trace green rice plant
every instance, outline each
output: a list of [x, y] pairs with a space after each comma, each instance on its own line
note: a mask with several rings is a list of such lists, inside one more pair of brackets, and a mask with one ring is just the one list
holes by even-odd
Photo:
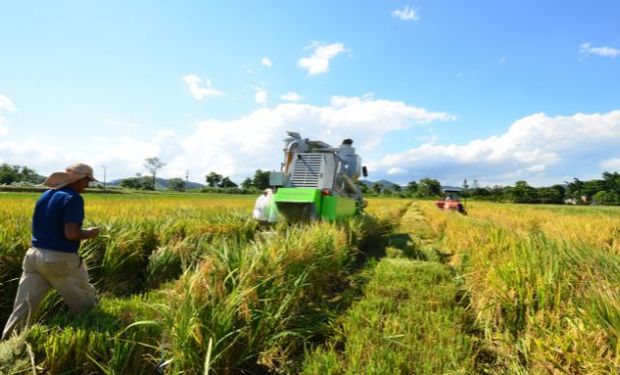
[[[378, 220], [369, 216], [338, 224], [321, 223], [307, 227], [279, 225], [275, 232], [256, 235], [256, 224], [249, 216], [254, 197], [205, 199], [204, 196], [134, 196], [86, 197], [87, 225], [97, 225], [103, 229], [100, 238], [83, 243], [82, 254], [89, 265], [91, 278], [100, 292], [100, 307], [80, 315], [69, 314], [56, 293], [49, 295], [40, 312], [37, 324], [25, 333], [23, 345], [14, 343], [6, 352], [10, 362], [2, 371], [12, 372], [30, 369], [33, 362], [40, 373], [152, 373], [156, 371], [198, 373], [206, 368], [221, 373], [268, 371], [296, 371], [304, 346], [322, 342], [333, 328], [331, 323], [339, 312], [350, 304], [353, 289], [363, 283], [363, 278], [351, 275], [362, 252], [370, 253], [385, 246], [387, 235], [393, 227], [392, 220], [404, 212], [404, 202], [395, 200], [382, 204]], [[8, 222], [16, 222], [15, 228], [23, 228], [0, 239], [1, 249], [12, 242], [23, 244], [0, 271], [19, 266], [29, 240], [29, 221], [36, 195], [18, 195], [9, 212], [2, 212]], [[6, 346], [0, 342], [0, 354]], [[6, 300], [14, 298], [14, 291]]]
[[213, 343], [209, 367], [220, 373], [236, 373], [242, 371], [257, 371], [261, 368], [275, 369], [286, 368], [288, 358], [300, 350], [303, 342], [319, 335], [329, 315], [330, 305], [328, 300], [334, 296], [334, 286], [346, 282], [347, 268], [353, 259], [344, 234], [332, 225], [322, 224], [306, 228], [293, 227], [281, 236], [273, 236], [258, 240], [248, 246], [232, 242], [224, 242], [215, 246], [195, 271], [185, 273], [168, 299], [174, 301], [167, 313], [168, 336], [172, 372], [185, 371], [190, 373], [201, 366], [207, 353], [208, 343]]
[[35, 325], [21, 335], [8, 341], [0, 343], [0, 353], [11, 351], [13, 357], [5, 364], [0, 365], [3, 373], [13, 373], [32, 368], [32, 364], [41, 372], [53, 374], [75, 374], [94, 373], [117, 374], [152, 374], [159, 360], [158, 353], [158, 339], [161, 334], [160, 325], [153, 320], [157, 313], [156, 301], [149, 297], [135, 297], [127, 299], [104, 298], [98, 307], [81, 314], [76, 315], [63, 311], [48, 316], [39, 324]]
[[307, 353], [303, 368], [303, 374], [436, 374], [440, 373], [467, 374], [477, 371], [473, 342], [471, 337], [463, 333], [464, 308], [455, 303], [456, 286], [449, 268], [436, 262], [425, 262], [402, 259], [382, 259], [374, 270], [371, 280], [364, 290], [364, 298], [355, 304], [340, 321], [340, 331], [338, 336], [327, 344]]
[[[599, 239], [608, 237], [618, 223], [609, 223], [608, 211], [598, 213], [567, 210], [567, 217], [559, 215], [552, 223], [548, 221], [548, 211], [524, 207], [520, 215], [504, 218], [496, 218], [503, 205], [498, 205], [492, 210], [484, 204], [478, 212], [478, 203], [469, 210], [469, 217], [446, 215], [429, 206], [423, 206], [425, 212], [435, 226], [441, 228], [442, 246], [454, 254], [451, 262], [461, 274], [477, 318], [477, 325], [483, 328], [487, 343], [493, 346], [503, 367], [510, 373], [541, 373], [608, 374], [618, 370], [618, 334], [620, 327], [618, 317], [620, 270], [620, 258], [615, 250]], [[589, 226], [581, 228], [579, 237], [567, 232], [565, 236], [558, 228], [571, 228], [570, 220], [585, 223], [582, 218], [601, 223], [600, 232], [588, 232]]]

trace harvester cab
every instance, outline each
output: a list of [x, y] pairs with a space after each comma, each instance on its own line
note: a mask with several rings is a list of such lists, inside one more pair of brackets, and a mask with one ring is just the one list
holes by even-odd
[[443, 210], [449, 210], [456, 211], [462, 214], [466, 214], [465, 206], [461, 203], [460, 194], [460, 190], [450, 189], [444, 189], [444, 198], [436, 202], [437, 207]]
[[301, 137], [299, 133], [288, 131], [283, 146], [284, 159], [279, 172], [270, 172], [270, 185], [276, 189], [272, 199], [279, 214], [289, 221], [304, 221], [321, 219], [328, 220], [336, 220], [356, 215], [362, 211], [366, 203], [363, 199], [362, 191], [357, 184], [360, 175], [367, 176], [366, 167], [361, 167], [361, 158], [356, 154], [352, 139], [345, 139], [339, 147], [333, 147], [326, 143]]

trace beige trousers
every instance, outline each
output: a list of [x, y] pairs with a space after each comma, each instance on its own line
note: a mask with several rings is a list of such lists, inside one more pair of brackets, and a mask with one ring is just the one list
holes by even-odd
[[63, 298], [72, 312], [79, 312], [95, 305], [95, 288], [90, 284], [86, 267], [77, 253], [60, 252], [35, 248], [31, 248], [27, 251], [22, 265], [23, 271], [20, 279], [12, 313], [3, 330], [2, 339], [6, 339], [15, 331], [19, 331], [26, 325], [30, 323], [40, 303], [50, 289], [55, 288]]

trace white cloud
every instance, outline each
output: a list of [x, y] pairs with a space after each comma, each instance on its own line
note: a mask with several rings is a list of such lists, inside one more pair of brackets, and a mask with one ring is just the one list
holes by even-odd
[[267, 67], [272, 67], [272, 63], [270, 59], [267, 57], [263, 57], [261, 61], [261, 64]]
[[605, 160], [600, 163], [601, 168], [611, 171], [620, 171], [620, 157], [618, 158], [614, 158]]
[[594, 47], [589, 43], [581, 43], [579, 51], [583, 56], [594, 55], [605, 57], [615, 58], [620, 54], [620, 50], [618, 49], [606, 46], [600, 47]]
[[394, 18], [397, 18], [401, 20], [409, 21], [413, 21], [418, 20], [420, 19], [418, 15], [416, 13], [415, 9], [411, 8], [411, 7], [407, 5], [401, 10], [393, 10], [391, 13]]
[[300, 101], [302, 97], [301, 98], [300, 94], [293, 92], [288, 92], [280, 96], [280, 99], [285, 101], [292, 102], [296, 102]]
[[[207, 79], [202, 79], [197, 76], [192, 74], [182, 77], [182, 81], [186, 83], [191, 93], [196, 100], [201, 101], [206, 97], [217, 96], [221, 96], [224, 94], [218, 90], [211, 87], [211, 82]], [[203, 83], [204, 81], [205, 87], [201, 87], [201, 83]]]
[[[461, 144], [443, 144], [435, 137], [425, 140], [422, 145], [400, 152], [380, 154], [381, 150], [390, 146], [386, 140], [396, 134], [414, 139], [419, 132], [412, 131], [416, 125], [454, 120], [454, 116], [444, 112], [435, 112], [401, 102], [367, 97], [333, 97], [328, 105], [320, 106], [297, 103], [286, 103], [258, 109], [244, 116], [228, 120], [208, 119], [196, 122], [194, 132], [181, 138], [172, 132], [160, 132], [150, 136], [145, 133], [140, 137], [98, 138], [77, 146], [70, 141], [55, 140], [53, 144], [40, 140], [35, 136], [21, 140], [0, 138], [0, 161], [31, 166], [43, 174], [58, 170], [75, 161], [82, 161], [96, 166], [107, 165], [109, 178], [127, 177], [146, 170], [142, 167], [145, 157], [159, 156], [167, 164], [159, 174], [163, 177], [181, 177], [189, 169], [191, 180], [203, 182], [206, 174], [213, 171], [229, 176], [237, 182], [253, 174], [256, 169], [278, 169], [282, 159], [281, 142], [286, 130], [299, 131], [303, 136], [337, 145], [345, 138], [351, 138], [369, 171], [371, 180], [387, 178], [400, 184], [426, 177], [437, 178], [445, 184], [458, 184], [465, 178], [471, 181], [477, 179], [481, 185], [494, 184], [514, 184], [515, 180], [524, 179], [535, 185], [559, 183], [577, 177], [583, 179], [598, 178], [604, 170], [620, 170], [620, 110], [602, 113], [553, 116], [534, 114], [518, 119], [502, 134]], [[423, 132], [430, 125], [419, 128]]]
[[388, 175], [402, 175], [406, 173], [406, 170], [396, 167], [392, 167], [394, 168], [390, 168], [387, 172]]
[[544, 114], [535, 114], [519, 119], [502, 135], [472, 141], [464, 145], [450, 144], [445, 145], [433, 144], [424, 144], [401, 153], [387, 155], [372, 165], [374, 172], [396, 168], [406, 169], [409, 179], [418, 179], [426, 176], [438, 178], [445, 183], [457, 183], [465, 178], [476, 179], [489, 183], [512, 184], [518, 179], [525, 179], [533, 183], [542, 184], [558, 183], [576, 176], [583, 178], [595, 178], [603, 172], [597, 166], [609, 169], [620, 167], [617, 144], [620, 144], [620, 109], [604, 114], [577, 114], [570, 116], [559, 116], [551, 117]]
[[8, 112], [12, 112], [16, 110], [14, 103], [11, 99], [6, 96], [2, 95], [0, 95], [0, 110], [3, 110]]
[[142, 165], [146, 157], [158, 156], [167, 164], [159, 174], [163, 177], [179, 177], [188, 169], [196, 181], [204, 181], [204, 175], [212, 171], [227, 175], [236, 181], [253, 175], [256, 169], [278, 169], [282, 159], [281, 142], [286, 130], [300, 131], [303, 136], [337, 145], [345, 138], [352, 138], [362, 157], [373, 151], [388, 132], [408, 129], [417, 124], [450, 120], [454, 116], [441, 112], [434, 112], [400, 102], [367, 98], [334, 97], [329, 105], [321, 106], [293, 103], [284, 103], [271, 108], [262, 108], [242, 117], [226, 121], [211, 119], [197, 122], [193, 133], [181, 138], [169, 132], [138, 138], [123, 137], [117, 138], [95, 139], [82, 149], [77, 149], [69, 144], [58, 143], [51, 146], [40, 144], [31, 147], [21, 148], [18, 142], [8, 143], [0, 140], [0, 159], [31, 166], [41, 173], [47, 173], [62, 168], [76, 160], [82, 160], [94, 166], [107, 165], [109, 178], [127, 177], [143, 171]]
[[327, 73], [329, 70], [330, 61], [338, 55], [346, 51], [345, 45], [341, 43], [337, 43], [326, 45], [322, 45], [316, 42], [314, 42], [305, 49], [309, 49], [313, 50], [312, 54], [308, 57], [301, 58], [297, 63], [300, 68], [308, 70], [308, 75], [313, 75]]
[[255, 95], [254, 95], [256, 103], [260, 104], [264, 104], [266, 103], [268, 98], [268, 94], [265, 90], [260, 88], [256, 88]]

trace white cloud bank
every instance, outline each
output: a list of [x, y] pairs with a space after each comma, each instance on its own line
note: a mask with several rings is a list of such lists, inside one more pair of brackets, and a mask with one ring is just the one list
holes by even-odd
[[[222, 92], [212, 87], [211, 86], [211, 82], [207, 79], [202, 79], [196, 75], [192, 74], [191, 75], [187, 75], [181, 78], [184, 83], [188, 86], [189, 90], [192, 95], [196, 100], [201, 101], [207, 97], [215, 97], [224, 95]], [[205, 86], [201, 88], [201, 84], [204, 82]]]
[[577, 177], [584, 179], [599, 177], [603, 170], [620, 170], [620, 110], [602, 113], [550, 116], [538, 113], [518, 119], [502, 134], [461, 144], [443, 144], [436, 138], [422, 140], [423, 144], [404, 151], [385, 155], [378, 154], [390, 134], [408, 132], [414, 139], [418, 131], [415, 125], [454, 120], [454, 116], [444, 112], [435, 112], [401, 102], [364, 97], [333, 97], [329, 104], [321, 106], [296, 103], [285, 103], [256, 110], [243, 117], [225, 121], [209, 119], [195, 123], [193, 132], [184, 138], [172, 132], [160, 132], [140, 139], [127, 137], [94, 139], [79, 148], [62, 140], [49, 144], [36, 139], [6, 141], [0, 138], [0, 163], [29, 165], [44, 175], [79, 160], [95, 166], [107, 165], [110, 177], [127, 177], [143, 171], [144, 158], [158, 156], [168, 165], [159, 174], [163, 177], [182, 177], [188, 169], [191, 180], [204, 182], [204, 176], [211, 170], [226, 175], [239, 182], [257, 169], [278, 169], [282, 159], [281, 142], [286, 130], [299, 131], [303, 136], [337, 145], [344, 138], [354, 138], [354, 144], [370, 171], [371, 180], [387, 179], [402, 183], [426, 177], [437, 178], [445, 184], [459, 184], [465, 177], [472, 182], [475, 178], [482, 184], [511, 184], [520, 179], [525, 179], [535, 185], [554, 184]]
[[407, 5], [401, 10], [393, 10], [391, 13], [393, 17], [401, 20], [408, 21], [415, 21], [420, 19], [418, 15], [416, 13], [415, 9], [411, 8], [411, 7]]
[[326, 45], [322, 45], [316, 42], [312, 42], [306, 49], [313, 50], [312, 54], [308, 57], [301, 58], [298, 62], [299, 67], [307, 70], [309, 75], [314, 75], [326, 73], [329, 71], [330, 61], [338, 55], [346, 51], [345, 45], [342, 43], [337, 43]]
[[[320, 106], [292, 103], [284, 103], [271, 108], [261, 108], [245, 116], [228, 121], [209, 119], [196, 123], [194, 133], [181, 139], [171, 132], [158, 133], [153, 139], [123, 137], [111, 139], [96, 139], [81, 150], [60, 141], [52, 147], [31, 140], [29, 147], [20, 148], [18, 142], [0, 142], [0, 160], [30, 166], [42, 173], [49, 173], [79, 159], [94, 166], [107, 165], [108, 175], [114, 177], [126, 177], [144, 171], [142, 164], [146, 157], [159, 156], [167, 165], [159, 174], [164, 177], [179, 177], [190, 169], [190, 180], [194, 175], [196, 181], [203, 181], [208, 171], [216, 171], [239, 181], [245, 177], [253, 175], [256, 169], [278, 169], [282, 158], [282, 141], [286, 130], [300, 131], [303, 136], [326, 141], [337, 146], [344, 138], [353, 138], [360, 153], [364, 155], [380, 144], [387, 133], [407, 129], [417, 124], [452, 120], [454, 116], [441, 112], [435, 112], [396, 101], [354, 97], [334, 97], [328, 105]], [[71, 154], [62, 150], [74, 150]]]
[[598, 47], [594, 47], [589, 43], [581, 43], [579, 51], [583, 56], [594, 55], [605, 57], [615, 58], [620, 54], [620, 50], [618, 49], [606, 46]]
[[620, 171], [620, 158], [615, 158], [611, 159], [605, 160], [601, 162], [601, 167], [606, 170], [611, 171]]
[[474, 179], [487, 184], [513, 184], [516, 180], [523, 179], [540, 184], [560, 183], [573, 177], [593, 178], [598, 176], [606, 169], [618, 169], [620, 156], [620, 109], [604, 114], [577, 114], [570, 116], [548, 116], [544, 114], [535, 114], [519, 119], [511, 125], [507, 132], [501, 135], [477, 140], [461, 145], [424, 144], [401, 153], [387, 155], [372, 164], [372, 171], [392, 170], [396, 168], [402, 169], [411, 180], [426, 176], [439, 178], [446, 183], [457, 183], [465, 178]]
[[10, 112], [12, 112], [16, 110], [14, 103], [11, 99], [6, 96], [2, 95], [0, 95], [0, 110]]

